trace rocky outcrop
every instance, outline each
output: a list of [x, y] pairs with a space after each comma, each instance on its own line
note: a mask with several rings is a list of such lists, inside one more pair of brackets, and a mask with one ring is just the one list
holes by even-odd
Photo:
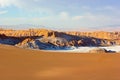
[[61, 36], [65, 36], [65, 34], [70, 35], [79, 36], [82, 37], [80, 36], [92, 37], [102, 39], [107, 39], [112, 40], [110, 39], [115, 40], [120, 40], [120, 32], [106, 32], [102, 31], [92, 32], [60, 32], [44, 29], [36, 29], [22, 30], [8, 30], [0, 29], [0, 34], [3, 34], [7, 36], [19, 37], [34, 36], [42, 36], [43, 35], [45, 37], [49, 37], [50, 36], [54, 38], [54, 37]]
[[51, 30], [43, 29], [31, 29], [27, 30], [0, 30], [0, 34], [3, 34], [7, 36], [16, 37], [22, 37], [35, 36], [42, 36], [43, 34], [44, 37], [48, 37], [50, 35], [52, 31]]
[[90, 50], [89, 53], [107, 53], [107, 50], [102, 48], [97, 48]]
[[102, 31], [99, 31], [95, 32], [65, 32], [68, 34], [79, 36], [93, 37], [95, 38], [106, 39], [114, 39], [112, 40], [116, 39], [120, 39], [120, 32], [108, 32]]
[[44, 29], [37, 29], [21, 30], [8, 30], [0, 29], [0, 43], [7, 44], [9, 43], [13, 45], [25, 47], [23, 48], [37, 48], [41, 49], [56, 48], [62, 48], [74, 46], [76, 47], [83, 46], [107, 46], [116, 45], [120, 45], [120, 32], [61, 32], [55, 31]]
[[[29, 38], [24, 38], [26, 39], [22, 39], [24, 40], [20, 42], [16, 45], [18, 46], [27, 45], [28, 43], [33, 41], [33, 39]], [[28, 46], [29, 46], [29, 45], [28, 44]]]

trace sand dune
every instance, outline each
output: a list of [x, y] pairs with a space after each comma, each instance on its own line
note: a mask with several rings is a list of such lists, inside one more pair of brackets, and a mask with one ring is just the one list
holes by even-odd
[[36, 51], [34, 50], [22, 49], [15, 47], [4, 45], [0, 45], [0, 80], [120, 80], [120, 75], [119, 77], [120, 71], [120, 63], [119, 65], [120, 59], [120, 54], [78, 54], [72, 53], [68, 54], [64, 52], [65, 53], [50, 52]]

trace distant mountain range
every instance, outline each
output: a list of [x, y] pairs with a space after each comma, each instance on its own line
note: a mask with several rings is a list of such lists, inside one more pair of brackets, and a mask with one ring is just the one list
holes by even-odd
[[19, 24], [17, 25], [0, 25], [0, 28], [9, 29], [16, 29], [14, 30], [24, 29], [37, 28], [48, 28], [48, 27], [41, 25], [39, 25], [35, 24], [37, 25], [33, 24]]
[[119, 31], [120, 29], [120, 25], [108, 25], [104, 26], [92, 27], [86, 28], [88, 27], [83, 27], [80, 29], [81, 28], [77, 29], [71, 28], [66, 28], [62, 29], [58, 27], [59, 28], [52, 28], [54, 27], [51, 28], [50, 26], [46, 26], [37, 24], [20, 24], [16, 25], [0, 25], [0, 28], [9, 29], [21, 30], [19, 29], [23, 30], [21, 29], [26, 29], [35, 28], [33, 29], [37, 28], [36, 29], [40, 28], [51, 29], [63, 31], [73, 31], [71, 30], [78, 31], [83, 31], [81, 32], [88, 31], [109, 31], [107, 32], [115, 31]]
[[90, 28], [94, 31], [106, 31], [110, 32], [115, 31], [120, 31], [120, 25], [108, 25], [104, 26], [92, 27]]

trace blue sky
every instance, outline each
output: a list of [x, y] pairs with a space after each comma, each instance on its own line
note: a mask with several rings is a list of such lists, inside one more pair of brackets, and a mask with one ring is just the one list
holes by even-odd
[[[120, 22], [120, 1], [118, 0], [0, 0], [0, 25], [7, 25], [26, 24], [37, 24], [46, 26], [52, 28], [60, 29], [64, 29], [79, 30], [77, 29], [85, 30], [96, 29], [100, 29], [102, 30], [112, 28], [110, 29], [117, 27], [115, 28], [119, 28]], [[25, 27], [20, 27], [23, 28]]]

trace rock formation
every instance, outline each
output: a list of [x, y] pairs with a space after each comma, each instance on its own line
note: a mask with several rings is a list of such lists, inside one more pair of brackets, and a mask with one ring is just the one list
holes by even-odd
[[89, 51], [89, 53], [107, 53], [107, 50], [102, 48], [96, 48], [94, 49]]
[[84, 46], [107, 46], [116, 45], [120, 45], [120, 32], [102, 32], [104, 31], [96, 32], [60, 32], [51, 30], [43, 29], [37, 29], [21, 30], [8, 30], [0, 29], [0, 43], [1, 43], [5, 44], [3, 43], [9, 44], [7, 43], [11, 42], [10, 44], [18, 46], [22, 46], [32, 48], [30, 47], [35, 48], [43, 49], [48, 48], [56, 48], [60, 47], [59, 48], [75, 46], [75, 47]]

